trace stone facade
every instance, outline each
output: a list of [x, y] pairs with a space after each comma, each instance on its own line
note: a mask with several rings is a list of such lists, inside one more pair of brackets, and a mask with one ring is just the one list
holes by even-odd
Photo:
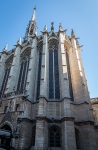
[[98, 118], [94, 119], [93, 110], [97, 113], [97, 107], [95, 108], [95, 103], [91, 104], [84, 71], [80, 54], [81, 47], [75, 35], [73, 29], [70, 37], [66, 34], [66, 30], [63, 30], [61, 23], [58, 32], [54, 32], [54, 23], [51, 24], [51, 31], [48, 32], [46, 25], [40, 36], [37, 36], [36, 21], [36, 8], [34, 8], [34, 12], [32, 17], [26, 30], [26, 33], [23, 41], [19, 40], [17, 43], [15, 48], [10, 51], [7, 51], [7, 45], [0, 54], [0, 118], [0, 130], [1, 144], [4, 145], [4, 139], [2, 139], [2, 130], [5, 137], [7, 136], [7, 130], [11, 133], [10, 144], [6, 139], [6, 146], [11, 146], [18, 150], [97, 150], [98, 146], [97, 144], [98, 136], [98, 132], [97, 128], [98, 122]]

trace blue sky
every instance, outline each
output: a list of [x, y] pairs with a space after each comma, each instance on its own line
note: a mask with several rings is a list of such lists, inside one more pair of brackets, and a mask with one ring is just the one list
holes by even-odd
[[37, 10], [37, 20], [38, 34], [40, 34], [40, 30], [41, 32], [46, 24], [47, 26], [49, 31], [51, 27], [51, 22], [54, 22], [55, 30], [56, 31], [58, 31], [59, 25], [60, 21], [61, 22], [64, 29], [68, 29], [66, 33], [70, 36], [71, 29], [74, 29], [76, 36], [81, 38], [79, 39], [80, 45], [84, 45], [83, 46], [81, 53], [82, 58], [85, 71], [89, 90], [91, 98], [96, 97], [98, 97], [98, 46], [97, 48], [98, 38], [98, 0], [3, 0], [1, 1], [0, 2], [0, 51], [2, 51], [3, 47], [8, 43], [9, 50], [14, 46], [19, 38], [20, 37], [24, 37], [25, 32], [29, 21], [31, 18], [33, 12], [33, 8], [36, 4]]

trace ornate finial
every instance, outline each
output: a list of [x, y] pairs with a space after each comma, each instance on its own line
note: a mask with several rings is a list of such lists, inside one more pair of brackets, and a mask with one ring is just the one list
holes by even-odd
[[75, 32], [74, 34], [73, 28], [71, 32], [71, 37], [75, 37]]
[[18, 45], [21, 45], [21, 36], [17, 42]]
[[7, 52], [8, 48], [8, 44], [6, 44], [3, 50], [5, 52]]
[[47, 26], [45, 24], [44, 31], [47, 31]]
[[34, 8], [36, 11], [36, 4]]
[[34, 21], [36, 20], [36, 5], [33, 10], [33, 15], [31, 20]]
[[51, 25], [51, 31], [54, 31], [54, 22], [52, 22]]
[[59, 27], [59, 31], [63, 31], [62, 24], [60, 23]]

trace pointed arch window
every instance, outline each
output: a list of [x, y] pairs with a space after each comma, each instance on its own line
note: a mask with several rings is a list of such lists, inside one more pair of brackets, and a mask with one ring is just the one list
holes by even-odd
[[50, 129], [49, 136], [49, 147], [61, 147], [61, 134], [60, 129], [54, 126]]
[[18, 80], [17, 91], [19, 91], [23, 92], [25, 89], [26, 85], [27, 77], [29, 66], [30, 57], [31, 51], [31, 47], [30, 49], [26, 49], [21, 56], [21, 60], [20, 69], [19, 79]]
[[9, 57], [5, 64], [5, 72], [2, 85], [0, 93], [0, 97], [3, 97], [4, 93], [6, 89], [7, 84], [10, 72], [13, 59], [13, 54], [11, 57], [10, 55], [10, 59]]
[[40, 82], [41, 76], [41, 72], [42, 58], [42, 54], [43, 46], [43, 42], [41, 42], [38, 44], [38, 48], [39, 58], [38, 67], [38, 71], [37, 84], [37, 91], [36, 98], [38, 101], [40, 94]]
[[57, 41], [53, 40], [49, 41], [49, 98], [59, 99], [60, 98], [60, 94], [59, 79], [59, 74], [58, 59], [58, 45]]

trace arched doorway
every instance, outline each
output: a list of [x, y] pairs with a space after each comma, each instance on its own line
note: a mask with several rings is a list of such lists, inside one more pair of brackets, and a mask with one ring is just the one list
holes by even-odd
[[5, 124], [5, 125], [1, 127], [0, 132], [0, 148], [4, 148], [8, 150], [10, 150], [12, 149], [11, 146], [12, 131], [9, 125]]
[[55, 126], [54, 126], [50, 128], [49, 133], [49, 147], [50, 147], [57, 148], [55, 147], [60, 148], [61, 146], [61, 132], [59, 128]]

